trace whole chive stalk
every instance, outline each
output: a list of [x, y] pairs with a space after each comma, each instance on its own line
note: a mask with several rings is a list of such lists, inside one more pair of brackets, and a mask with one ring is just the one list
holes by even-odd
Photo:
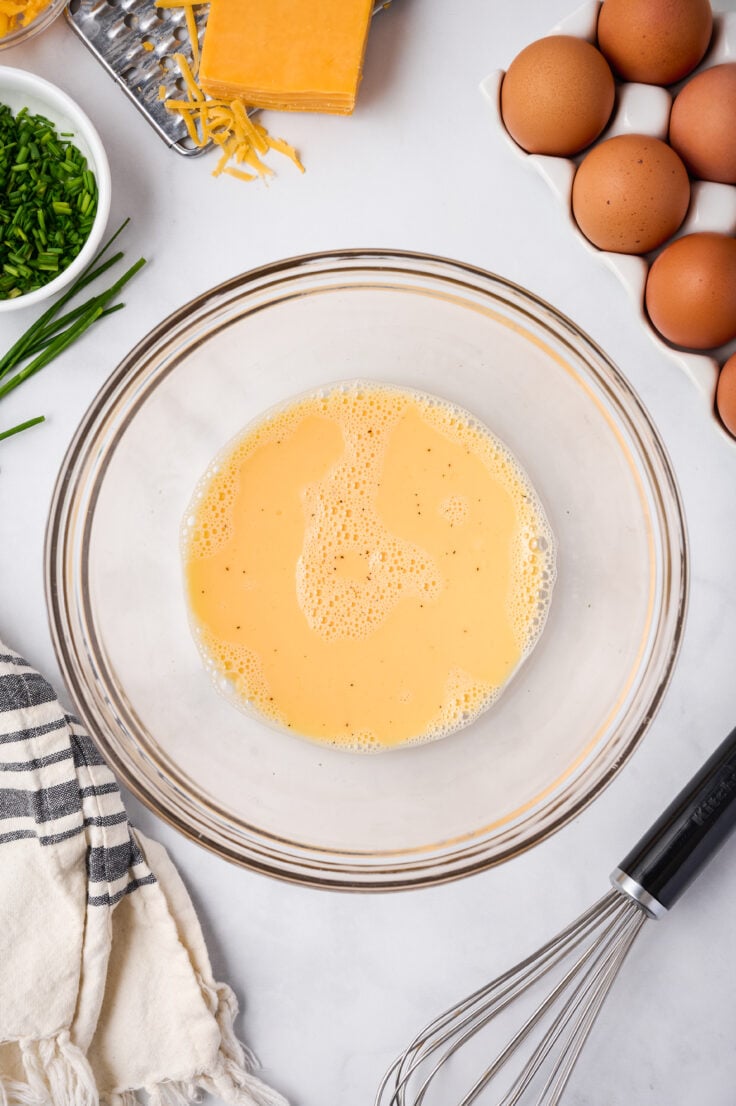
[[21, 423], [5, 431], [0, 431], [0, 440], [4, 440], [29, 428], [45, 421], [45, 416], [39, 416]]
[[7, 395], [21, 383], [37, 372], [64, 350], [94, 322], [101, 316], [107, 304], [138, 271], [145, 263], [145, 259], [141, 258], [117, 281], [105, 292], [92, 298], [86, 306], [86, 310], [68, 327], [50, 340], [45, 349], [20, 371], [0, 385], [0, 399]]
[[40, 334], [49, 327], [62, 308], [83, 289], [123, 257], [122, 251], [117, 253], [100, 265], [101, 260], [129, 222], [127, 218], [102, 247], [73, 284], [39, 318], [14, 344], [0, 360], [0, 379], [28, 355], [26, 351], [37, 341]]
[[[142, 257], [131, 266], [111, 286], [64, 314], [59, 314], [65, 306], [86, 287], [106, 272], [124, 256], [120, 251], [103, 261], [105, 255], [130, 220], [126, 219], [104, 245], [77, 279], [63, 295], [39, 317], [0, 359], [0, 399], [38, 372], [70, 345], [96, 321], [122, 308], [124, 303], [110, 303], [146, 262]], [[0, 441], [43, 421], [45, 416], [39, 416], [0, 433]], [[27, 362], [13, 376], [8, 375], [22, 363]]]

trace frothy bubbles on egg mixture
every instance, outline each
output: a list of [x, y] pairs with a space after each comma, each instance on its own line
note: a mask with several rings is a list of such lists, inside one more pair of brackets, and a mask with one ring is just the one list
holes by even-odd
[[220, 453], [198, 484], [182, 526], [182, 547], [192, 627], [202, 657], [213, 678], [242, 706], [281, 728], [346, 749], [363, 752], [436, 740], [468, 724], [491, 705], [538, 640], [545, 623], [556, 572], [553, 536], [540, 503], [527, 477], [507, 448], [466, 411], [425, 393], [355, 381], [303, 396], [266, 415]]

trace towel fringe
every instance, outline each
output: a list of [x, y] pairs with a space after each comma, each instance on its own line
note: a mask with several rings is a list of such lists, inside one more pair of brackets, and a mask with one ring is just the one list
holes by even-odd
[[18, 1082], [14, 1080], [0, 1078], [0, 1106], [43, 1106], [47, 1101], [47, 1095], [44, 1090], [44, 1097], [39, 1097], [38, 1090], [25, 1082]]
[[187, 1081], [177, 1082], [170, 1081], [147, 1087], [145, 1089], [149, 1106], [186, 1106], [190, 1103], [201, 1101], [201, 1095], [195, 1082]]
[[27, 1082], [8, 1081], [3, 1088], [2, 1106], [99, 1106], [99, 1098], [94, 1078], [89, 1063], [81, 1050], [71, 1042], [69, 1032], [65, 1030], [51, 1037], [36, 1040], [25, 1038], [18, 1042]]
[[136, 1092], [128, 1090], [120, 1093], [111, 1093], [108, 1095], [101, 1095], [100, 1101], [102, 1106], [138, 1106], [138, 1098]]
[[287, 1106], [286, 1099], [255, 1076], [244, 1069], [236, 1073], [231, 1070], [225, 1073], [202, 1078], [198, 1085], [209, 1094], [220, 1098], [231, 1106]]
[[[207, 1006], [217, 1022], [222, 1039], [213, 1070], [197, 1074], [191, 1081], [163, 1081], [136, 1091], [129, 1090], [101, 1096], [100, 1106], [189, 1106], [200, 1101], [203, 1093], [215, 1096], [232, 1106], [288, 1106], [287, 1100], [265, 1084], [252, 1073], [258, 1062], [253, 1053], [242, 1044], [235, 1035], [234, 1022], [238, 1012], [238, 1005], [234, 994], [227, 984], [220, 983], [210, 984], [198, 974], [197, 979]], [[22, 1106], [36, 1106], [30, 1102]]]
[[234, 1023], [238, 1013], [237, 999], [231, 988], [225, 983], [208, 984], [198, 973], [197, 978], [204, 997], [217, 1023], [221, 1038], [217, 1067], [214, 1072], [200, 1080], [200, 1086], [209, 1093], [218, 1096], [233, 1106], [288, 1106], [286, 1099], [255, 1076], [252, 1071], [259, 1066], [256, 1056], [240, 1042], [235, 1033]]
[[37, 1092], [26, 1083], [19, 1082], [12, 1080], [2, 1080], [0, 1084], [0, 1105], [5, 1106], [44, 1106], [48, 1098], [39, 1098]]
[[191, 1103], [199, 1102], [202, 1096], [194, 1082], [164, 1081], [158, 1084], [153, 1084], [137, 1090], [129, 1090], [100, 1095], [100, 1106], [187, 1106]]
[[234, 1023], [239, 1011], [237, 999], [231, 988], [224, 983], [209, 984], [198, 972], [196, 978], [210, 1013], [215, 1017], [221, 1037], [220, 1055], [225, 1064], [231, 1063], [240, 1068], [246, 1067], [249, 1071], [259, 1066], [255, 1054], [241, 1042], [235, 1034]]

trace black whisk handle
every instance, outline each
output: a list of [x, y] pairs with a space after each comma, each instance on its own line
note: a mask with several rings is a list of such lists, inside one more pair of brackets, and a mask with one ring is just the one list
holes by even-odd
[[694, 776], [625, 858], [611, 877], [614, 884], [637, 900], [654, 916], [659, 916], [670, 908], [736, 827], [736, 727]]

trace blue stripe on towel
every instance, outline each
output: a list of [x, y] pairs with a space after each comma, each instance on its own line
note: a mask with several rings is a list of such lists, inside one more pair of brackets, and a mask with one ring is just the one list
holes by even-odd
[[70, 760], [74, 759], [74, 754], [71, 747], [45, 756], [22, 761], [12, 762], [0, 762], [0, 772], [20, 772], [37, 770], [65, 760]]
[[32, 817], [37, 824], [49, 822], [77, 813], [81, 813], [81, 801], [78, 783], [75, 779], [36, 791], [11, 788], [0, 788], [0, 819], [23, 817]]
[[118, 902], [126, 895], [140, 887], [152, 884], [156, 882], [156, 877], [150, 872], [145, 876], [132, 879], [127, 885], [112, 896], [107, 893], [97, 896], [89, 896], [87, 901], [89, 905], [101, 906], [105, 905], [112, 906]]
[[43, 736], [48, 733], [53, 732], [66, 726], [66, 722], [64, 718], [60, 718], [53, 721], [36, 726], [14, 731], [6, 734], [0, 734], [0, 745], [15, 742], [24, 741], [29, 739]]
[[23, 710], [55, 701], [56, 697], [53, 688], [41, 675], [35, 672], [27, 673], [9, 673], [0, 675], [0, 712], [15, 710]]
[[[0, 772], [17, 773], [18, 786], [0, 788], [0, 844], [35, 839], [41, 846], [52, 846], [92, 830], [92, 840], [106, 841], [106, 827], [125, 826], [127, 819], [120, 792], [99, 750], [74, 715], [64, 713], [50, 684], [18, 655], [0, 649], [0, 715], [16, 711], [18, 718], [4, 718], [5, 727], [14, 726], [12, 731], [0, 735], [0, 748], [12, 759], [0, 764]], [[98, 889], [108, 887], [102, 894], [88, 894], [88, 904], [111, 907], [137, 888], [156, 882], [131, 831], [123, 844], [86, 846], [87, 879]], [[60, 776], [58, 768], [51, 773], [43, 771], [58, 764], [69, 764]], [[54, 823], [69, 818], [64, 829], [52, 833]], [[95, 798], [109, 795], [103, 814]], [[79, 768], [86, 768], [84, 788], [79, 786]], [[64, 738], [58, 732], [66, 729], [67, 747], [57, 748]], [[18, 819], [22, 828], [11, 829], [14, 819]], [[58, 716], [49, 708], [47, 704], [56, 705]], [[44, 740], [48, 734], [57, 735], [48, 742]]]

